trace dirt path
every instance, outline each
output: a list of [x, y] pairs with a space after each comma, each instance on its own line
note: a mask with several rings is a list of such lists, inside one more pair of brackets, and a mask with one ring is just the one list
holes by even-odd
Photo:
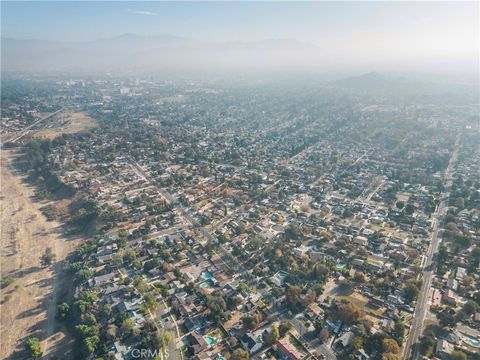
[[[56, 349], [55, 344], [60, 345], [66, 339], [63, 333], [57, 329], [55, 318], [56, 303], [59, 295], [57, 290], [62, 288], [63, 278], [58, 275], [61, 270], [61, 262], [80, 240], [67, 240], [61, 237], [61, 223], [47, 221], [39, 209], [43, 204], [34, 201], [34, 190], [23, 182], [23, 178], [11, 165], [16, 156], [14, 150], [1, 151], [1, 187], [0, 196], [1, 226], [0, 267], [2, 279], [11, 277], [14, 282], [0, 291], [0, 313], [1, 339], [0, 358], [23, 358], [19, 351], [23, 350], [24, 340], [32, 335], [41, 339], [45, 355], [53, 354]], [[41, 268], [40, 257], [47, 247], [52, 247], [56, 255], [56, 264], [48, 268]]]

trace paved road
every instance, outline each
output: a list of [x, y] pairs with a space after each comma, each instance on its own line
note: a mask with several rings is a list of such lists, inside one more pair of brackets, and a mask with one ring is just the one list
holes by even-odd
[[161, 301], [155, 313], [156, 318], [160, 320], [163, 328], [167, 332], [169, 332], [172, 336], [172, 340], [168, 346], [167, 357], [170, 360], [177, 360], [183, 357], [181, 351], [178, 350], [176, 346], [176, 340], [178, 335], [177, 332], [176, 327], [170, 314], [170, 310], [164, 301]]
[[438, 250], [441, 239], [439, 235], [443, 218], [448, 209], [448, 203], [450, 195], [450, 190], [452, 183], [453, 166], [457, 158], [460, 141], [460, 134], [458, 134], [456, 140], [455, 146], [447, 168], [445, 172], [445, 181], [446, 179], [445, 189], [441, 196], [442, 200], [433, 216], [434, 223], [431, 241], [427, 254], [427, 258], [424, 265], [423, 276], [423, 284], [418, 296], [413, 319], [409, 334], [404, 349], [404, 359], [411, 359], [416, 360], [419, 355], [419, 339], [422, 333], [425, 318], [428, 308], [428, 301], [433, 275], [434, 267], [434, 258]]
[[13, 135], [8, 139], [4, 142], [15, 142], [17, 141], [27, 134], [29, 130], [40, 123], [53, 117], [64, 110], [66, 108], [64, 107], [45, 117], [38, 120], [26, 127], [24, 129], [17, 133]]

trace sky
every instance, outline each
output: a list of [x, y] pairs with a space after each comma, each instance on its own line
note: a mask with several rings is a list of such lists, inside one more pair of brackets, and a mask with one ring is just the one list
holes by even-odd
[[247, 1], [243, 2], [186, 2], [70, 1], [46, 2], [2, 1], [2, 36], [19, 39], [35, 39], [61, 41], [90, 41], [131, 33], [142, 35], [155, 35], [166, 34], [192, 38], [210, 42], [257, 41], [267, 39], [293, 39], [331, 50], [343, 57], [353, 57], [366, 60], [383, 57], [403, 59], [414, 58], [418, 61], [465, 61], [473, 62], [478, 61], [479, 45], [479, 2], [391, 2], [387, 1], [369, 2], [272, 2]]

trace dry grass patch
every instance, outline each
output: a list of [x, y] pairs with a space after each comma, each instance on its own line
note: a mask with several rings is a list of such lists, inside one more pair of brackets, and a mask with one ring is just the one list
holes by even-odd
[[371, 307], [366, 306], [369, 300], [369, 299], [362, 295], [357, 293], [353, 293], [352, 295], [344, 295], [336, 296], [335, 299], [340, 300], [345, 300], [350, 302], [355, 305], [361, 309], [366, 313], [370, 313], [377, 316], [382, 314], [382, 310], [376, 310], [369, 308]]
[[89, 130], [98, 126], [97, 122], [87, 114], [82, 112], [76, 112], [74, 113], [70, 112], [68, 113], [62, 113], [58, 115], [58, 121], [50, 128], [39, 130], [34, 132], [32, 136], [36, 138], [44, 138], [53, 139], [64, 134], [70, 134], [82, 132]]

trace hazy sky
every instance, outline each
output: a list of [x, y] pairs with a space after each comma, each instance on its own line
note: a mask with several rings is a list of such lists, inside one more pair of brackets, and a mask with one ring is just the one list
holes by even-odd
[[277, 38], [288, 38], [312, 43], [324, 49], [329, 49], [342, 56], [369, 59], [384, 58], [401, 60], [406, 58], [429, 61], [434, 57], [438, 62], [467, 61], [471, 64], [478, 61], [479, 43], [479, 2], [304, 2], [127, 2], [89, 2], [71, 1], [49, 2], [2, 2], [2, 36], [15, 38], [72, 41], [86, 41], [132, 33], [143, 35], [167, 34], [194, 38], [205, 41], [247, 41]]

